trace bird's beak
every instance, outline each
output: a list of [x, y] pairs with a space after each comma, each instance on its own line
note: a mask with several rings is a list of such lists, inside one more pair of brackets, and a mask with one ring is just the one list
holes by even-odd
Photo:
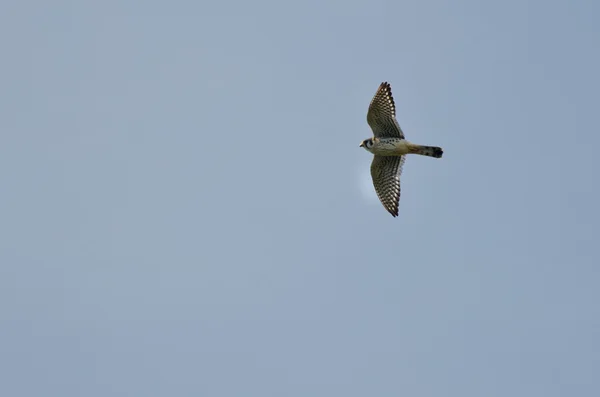
[[360, 143], [359, 147], [363, 147], [364, 143], [362, 141], [361, 144]]

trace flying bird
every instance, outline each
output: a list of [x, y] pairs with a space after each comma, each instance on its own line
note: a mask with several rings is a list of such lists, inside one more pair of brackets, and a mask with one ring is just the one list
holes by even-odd
[[367, 115], [367, 121], [373, 132], [374, 136], [361, 142], [360, 146], [374, 155], [370, 170], [375, 190], [381, 202], [387, 211], [394, 217], [398, 216], [398, 211], [400, 195], [400, 177], [406, 154], [416, 154], [438, 158], [442, 158], [443, 150], [439, 147], [418, 145], [407, 141], [396, 118], [396, 112], [390, 84], [382, 82], [370, 104]]

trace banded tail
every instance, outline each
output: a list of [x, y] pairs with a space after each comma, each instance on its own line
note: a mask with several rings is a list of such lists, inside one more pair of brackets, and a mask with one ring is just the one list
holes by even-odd
[[411, 145], [410, 149], [410, 153], [411, 153], [437, 158], [441, 158], [443, 154], [443, 149], [440, 147], [429, 146], [417, 145]]

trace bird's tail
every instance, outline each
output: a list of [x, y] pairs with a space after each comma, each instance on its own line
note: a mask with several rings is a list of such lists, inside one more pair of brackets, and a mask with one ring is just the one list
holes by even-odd
[[410, 148], [410, 153], [419, 154], [419, 155], [428, 156], [436, 158], [441, 158], [443, 154], [443, 150], [441, 147], [427, 146], [413, 144]]

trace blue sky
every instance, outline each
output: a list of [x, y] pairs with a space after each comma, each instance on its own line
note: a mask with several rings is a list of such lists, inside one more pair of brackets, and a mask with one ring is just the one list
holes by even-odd
[[[600, 394], [600, 255], [597, 248], [600, 220], [597, 164], [600, 54], [597, 20], [600, 5], [591, 1], [323, 1], [285, 2], [260, 0], [252, 2], [121, 1], [117, 2], [26, 1], [0, 5], [0, 40], [2, 47], [0, 113], [0, 394], [8, 396], [392, 396], [596, 396]], [[404, 168], [399, 218], [392, 218], [377, 201], [365, 180], [372, 157], [357, 145], [372, 134], [366, 122], [367, 106], [381, 81], [391, 82], [400, 124], [411, 142], [443, 146], [444, 158], [409, 157]]]

